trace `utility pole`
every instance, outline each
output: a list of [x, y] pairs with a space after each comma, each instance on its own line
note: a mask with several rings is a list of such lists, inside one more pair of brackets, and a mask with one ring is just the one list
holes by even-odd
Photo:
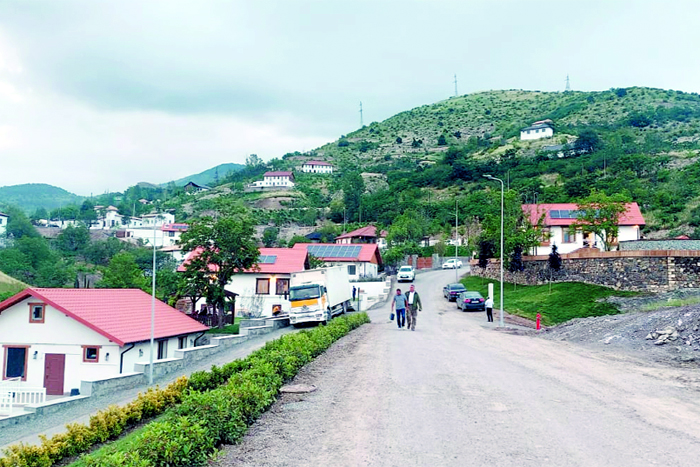
[[567, 73], [566, 82], [566, 87], [565, 91], [568, 92], [572, 91], [571, 90], [570, 85], [570, 81], [569, 76]]
[[362, 127], [364, 126], [363, 119], [363, 112], [362, 103], [360, 100], [359, 106], [360, 122], [360, 126]]
[[459, 242], [458, 241], [459, 237], [458, 230], [458, 201], [459, 200], [455, 199], [455, 264], [456, 282], [459, 282], [459, 274], [457, 266], [458, 256], [458, 246]]
[[456, 98], [459, 95], [458, 92], [457, 77], [455, 73], [454, 77], [455, 95]]

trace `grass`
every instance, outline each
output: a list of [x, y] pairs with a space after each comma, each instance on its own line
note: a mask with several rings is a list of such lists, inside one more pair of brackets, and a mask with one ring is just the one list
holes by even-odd
[[691, 298], [679, 299], [674, 299], [666, 301], [660, 301], [649, 303], [645, 305], [640, 310], [649, 312], [668, 307], [681, 307], [690, 305], [694, 305], [700, 303], [700, 297], [689, 297]]
[[[549, 285], [527, 286], [504, 283], [504, 308], [508, 313], [535, 320], [537, 313], [541, 314], [542, 324], [552, 326], [576, 318], [617, 314], [621, 311], [613, 304], [597, 301], [604, 298], [612, 296], [633, 296], [639, 293], [619, 291], [605, 287], [575, 282], [563, 282], [551, 284], [551, 293]], [[461, 281], [468, 290], [476, 290], [486, 297], [488, 292], [488, 283], [494, 283], [494, 309], [500, 309], [500, 285], [499, 281], [472, 276], [465, 278]]]
[[1, 301], [23, 290], [30, 286], [5, 274], [0, 271], [0, 301]]
[[211, 328], [206, 334], [239, 334], [239, 323], [242, 318], [236, 317], [234, 320], [234, 324], [230, 325], [227, 325], [222, 328]]

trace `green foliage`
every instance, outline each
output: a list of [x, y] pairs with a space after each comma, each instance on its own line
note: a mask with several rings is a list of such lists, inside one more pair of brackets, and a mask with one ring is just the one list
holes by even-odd
[[206, 465], [210, 455], [214, 450], [214, 441], [208, 434], [206, 428], [186, 417], [178, 417], [171, 420], [149, 424], [139, 440], [137, 451], [140, 457], [148, 461], [155, 466], [185, 467]]
[[278, 238], [279, 230], [277, 227], [266, 227], [263, 232], [262, 242], [265, 247], [273, 247], [277, 246], [278, 242]]
[[70, 225], [58, 235], [55, 241], [56, 247], [64, 254], [68, 256], [74, 256], [84, 251], [90, 243], [90, 235], [88, 229], [84, 226], [79, 226], [75, 227]]
[[359, 214], [362, 196], [365, 190], [365, 184], [360, 173], [356, 171], [352, 171], [343, 175], [342, 183], [342, 187], [344, 198], [344, 205], [346, 209], [346, 217], [348, 221], [355, 221], [359, 219]]
[[20, 185], [8, 186], [0, 187], [0, 205], [11, 205], [16, 206], [23, 211], [27, 213], [35, 212], [39, 208], [50, 210], [62, 206], [74, 204], [79, 204], [83, 198], [77, 195], [68, 192], [61, 188], [46, 184], [22, 184]]
[[619, 220], [621, 216], [626, 210], [625, 203], [629, 201], [626, 195], [620, 194], [609, 196], [602, 192], [594, 191], [588, 197], [577, 203], [577, 205], [580, 215], [572, 225], [571, 232], [581, 229], [592, 232], [599, 236], [603, 240], [605, 251], [609, 251], [612, 243], [618, 234], [619, 228]]
[[102, 280], [98, 282], [97, 286], [103, 288], [136, 288], [149, 291], [149, 280], [144, 276], [143, 271], [139, 268], [133, 255], [127, 252], [119, 252], [110, 261], [104, 272]]

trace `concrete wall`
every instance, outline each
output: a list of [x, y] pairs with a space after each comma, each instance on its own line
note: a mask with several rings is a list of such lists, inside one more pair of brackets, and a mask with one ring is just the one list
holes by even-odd
[[700, 251], [700, 240], [689, 240], [667, 239], [661, 239], [657, 240], [644, 240], [620, 241], [618, 249], [627, 251], [634, 250], [685, 250]]
[[[504, 277], [507, 282], [514, 282], [527, 285], [545, 284], [550, 278], [554, 281], [574, 281], [601, 285], [620, 290], [658, 292], [689, 288], [700, 288], [700, 251], [661, 250], [657, 251], [631, 251], [599, 252], [594, 250], [568, 255], [562, 255], [562, 268], [558, 271], [550, 271], [546, 256], [523, 257], [524, 271], [515, 273], [505, 270]], [[500, 266], [498, 260], [490, 262], [484, 270], [473, 261], [471, 274], [498, 280], [500, 273]]]

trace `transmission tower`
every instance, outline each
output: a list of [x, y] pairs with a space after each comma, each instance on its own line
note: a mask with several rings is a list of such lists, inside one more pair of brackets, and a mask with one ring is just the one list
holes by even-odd
[[455, 73], [454, 77], [455, 95], [456, 98], [459, 95], [458, 92], [457, 77]]
[[570, 81], [569, 76], [567, 73], [566, 82], [566, 87], [565, 91], [567, 92], [571, 91], [570, 85]]
[[363, 121], [363, 112], [362, 103], [360, 100], [359, 106], [360, 122], [360, 126], [362, 127], [364, 126]]

